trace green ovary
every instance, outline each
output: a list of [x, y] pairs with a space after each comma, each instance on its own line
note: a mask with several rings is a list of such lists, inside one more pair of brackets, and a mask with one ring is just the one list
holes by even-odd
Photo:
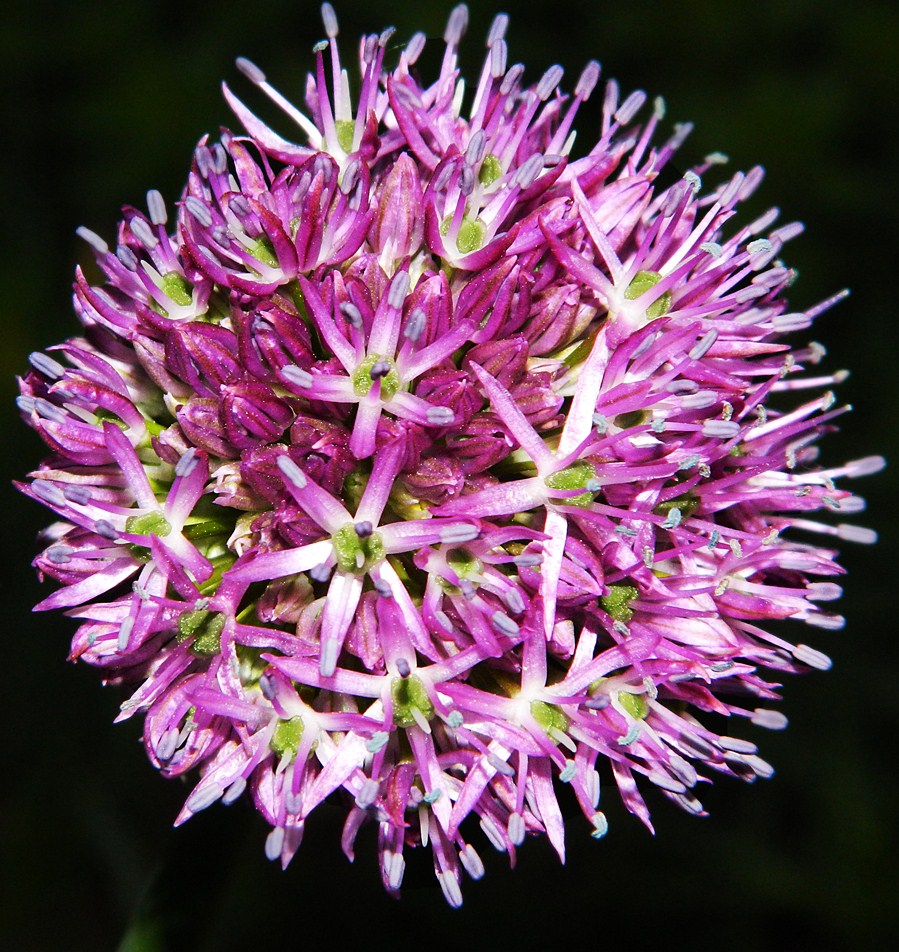
[[603, 609], [616, 621], [626, 623], [633, 617], [634, 611], [631, 607], [631, 603], [639, 594], [637, 588], [627, 585], [615, 585], [610, 587], [608, 594], [599, 598]]
[[161, 537], [167, 536], [171, 531], [171, 526], [161, 513], [153, 512], [138, 516], [128, 517], [125, 524], [125, 532], [134, 535], [153, 535]]
[[214, 613], [203, 610], [197, 610], [182, 613], [179, 617], [177, 640], [180, 643], [192, 638], [191, 652], [199, 656], [209, 656], [219, 653], [221, 645], [221, 634], [225, 625], [225, 615], [221, 613]]
[[331, 539], [337, 560], [339, 571], [361, 574], [367, 572], [370, 567], [383, 559], [385, 554], [382, 536], [376, 532], [372, 532], [370, 536], [360, 537], [354, 524], [348, 523], [332, 535]]
[[169, 272], [162, 276], [161, 289], [174, 303], [180, 306], [189, 306], [192, 302], [191, 286], [182, 275], [177, 272]]
[[279, 268], [279, 263], [271, 244], [266, 238], [259, 238], [254, 241], [252, 246], [248, 249], [251, 255], [264, 265], [275, 269]]
[[618, 694], [618, 701], [622, 708], [636, 720], [643, 720], [649, 712], [649, 704], [644, 694], [638, 694], [625, 691], [620, 691]]
[[[484, 242], [486, 231], [484, 224], [478, 219], [474, 219], [466, 215], [462, 219], [456, 239], [457, 250], [462, 254], [468, 254], [481, 248]], [[442, 236], [446, 237], [453, 219], [448, 216], [441, 224], [440, 231]]]
[[340, 147], [345, 153], [349, 154], [352, 149], [355, 128], [355, 124], [354, 120], [342, 120], [338, 119], [335, 122], [338, 143]]
[[269, 742], [269, 747], [279, 758], [288, 753], [295, 757], [302, 739], [304, 728], [302, 717], [295, 716], [289, 719], [280, 720]]
[[488, 186], [498, 179], [503, 174], [503, 170], [499, 160], [494, 154], [487, 154], [484, 158], [478, 175], [479, 181], [483, 186]]
[[[625, 291], [624, 296], [626, 300], [635, 300], [654, 287], [662, 280], [662, 276], [659, 272], [647, 270], [640, 270], [634, 277]], [[672, 298], [670, 291], [665, 291], [646, 308], [646, 315], [648, 319], [654, 319], [662, 316], [670, 310]]]
[[[596, 473], [593, 465], [585, 461], [579, 461], [564, 469], [552, 474], [545, 479], [545, 484], [551, 489], [567, 491], [585, 488], [588, 482], [596, 478]], [[562, 504], [585, 508], [593, 502], [594, 494], [588, 491], [576, 496], [566, 497], [560, 500]]]
[[435, 709], [421, 680], [413, 674], [405, 678], [395, 677], [391, 683], [391, 696], [393, 704], [393, 719], [396, 726], [403, 728], [409, 728], [415, 725], [417, 721], [413, 713], [413, 709], [417, 709], [425, 720], [430, 720], [435, 715]]
[[531, 715], [540, 727], [548, 734], [553, 731], [566, 732], [570, 724], [570, 720], [560, 708], [540, 700], [533, 700], [530, 706]]

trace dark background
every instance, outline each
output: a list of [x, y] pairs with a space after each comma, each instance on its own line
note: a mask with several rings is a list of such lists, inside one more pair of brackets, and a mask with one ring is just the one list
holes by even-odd
[[[655, 839], [622, 810], [610, 785], [602, 798], [612, 829], [598, 845], [577, 816], [568, 825], [569, 862], [560, 868], [545, 842], [527, 843], [514, 873], [485, 843], [486, 880], [466, 884], [463, 910], [448, 910], [426, 864], [411, 863], [400, 904], [381, 895], [371, 839], [363, 838], [355, 867], [339, 854], [339, 809], [316, 810], [295, 863], [284, 875], [262, 858], [265, 827], [246, 804], [212, 808], [177, 831], [170, 828], [186, 789], [154, 775], [139, 744], [139, 723], [112, 724], [120, 698], [88, 667], [65, 664], [72, 620], [29, 613], [42, 593], [28, 565], [45, 513], [6, 487], [42, 458], [40, 443], [15, 417], [13, 375], [26, 367], [27, 355], [77, 332], [69, 300], [73, 266], [91, 257], [73, 230], [82, 223], [111, 239], [120, 204], [142, 204], [148, 187], [176, 200], [197, 138], [232, 121], [217, 86], [223, 77], [254, 107], [261, 101], [232, 66], [237, 54], [254, 58], [283, 92], [299, 103], [312, 43], [323, 35], [316, 4], [220, 0], [212, 7], [144, 0], [55, 3], [36, 1], [3, 22], [0, 252], [3, 548], [9, 563], [0, 580], [4, 611], [0, 810], [0, 948], [28, 952], [51, 950], [229, 950], [273, 943], [290, 950], [328, 939], [376, 949], [408, 944], [434, 949], [552, 942], [756, 950], [787, 948], [797, 936], [814, 949], [880, 949], [892, 945], [899, 874], [896, 811], [897, 658], [891, 584], [897, 561], [896, 521], [888, 491], [895, 468], [853, 487], [870, 500], [863, 522], [882, 530], [877, 548], [844, 545], [846, 631], [809, 631], [808, 639], [834, 657], [834, 670], [788, 682], [783, 707], [792, 724], [783, 734], [753, 733], [778, 775], [752, 788], [724, 780], [702, 798], [714, 815], [697, 821], [652, 796]], [[803, 219], [809, 232], [788, 245], [784, 257], [802, 273], [790, 299], [798, 310], [848, 285], [854, 296], [818, 321], [813, 335], [829, 348], [825, 366], [854, 371], [838, 395], [857, 409], [822, 447], [827, 464], [879, 452], [897, 461], [897, 133], [899, 5], [869, 0], [848, 5], [760, 0], [754, 3], [563, 0], [557, 3], [515, 1], [474, 8], [462, 65], [475, 82], [487, 27], [498, 8], [511, 13], [510, 60], [526, 62], [532, 82], [554, 61], [562, 62], [570, 90], [588, 57], [600, 58], [604, 76], [667, 98], [667, 123], [690, 119], [698, 126], [676, 160], [683, 169], [715, 149], [731, 155], [730, 170], [762, 163], [769, 173], [748, 214], [779, 204], [785, 221]], [[344, 2], [337, 4], [348, 59], [361, 32], [397, 25], [399, 42], [419, 28], [439, 38], [450, 4]], [[596, 112], [579, 117], [580, 146], [593, 144]]]

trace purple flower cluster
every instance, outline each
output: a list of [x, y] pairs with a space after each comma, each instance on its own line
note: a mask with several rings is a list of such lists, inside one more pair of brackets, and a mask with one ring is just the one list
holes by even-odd
[[439, 76], [428, 86], [416, 71], [423, 35], [393, 50], [390, 31], [361, 40], [356, 97], [338, 55], [335, 12], [323, 4], [325, 29], [300, 113], [246, 60], [240, 71], [297, 123], [305, 145], [280, 137], [226, 88], [224, 93], [248, 134], [201, 140], [175, 216], [152, 190], [145, 211], [125, 207], [114, 247], [83, 228], [106, 278], [95, 284], [78, 271], [74, 302], [84, 335], [32, 357], [18, 406], [53, 453], [20, 489], [55, 512], [35, 566], [62, 586], [38, 605], [80, 619], [70, 656], [100, 667], [107, 682], [130, 687], [120, 717], [144, 714], [146, 752], [164, 776], [200, 773], [177, 821], [248, 791], [271, 828], [264, 851], [286, 866], [299, 846], [307, 818], [323, 799], [340, 793], [348, 807], [342, 846], [351, 860], [358, 829], [375, 823], [384, 887], [400, 890], [406, 849], [429, 845], [446, 900], [461, 904], [460, 872], [481, 876], [477, 829], [512, 861], [526, 834], [544, 833], [564, 859], [561, 787], [569, 784], [594, 838], [606, 833], [599, 775], [614, 781], [628, 810], [651, 826], [640, 787], [654, 786], [691, 814], [704, 814], [694, 789], [713, 772], [750, 780], [772, 774], [753, 742], [717, 733], [707, 715], [735, 717], [778, 730], [787, 720], [771, 708], [782, 673], [829, 667], [825, 654], [769, 632], [769, 622], [787, 618], [834, 631], [844, 620], [821, 606], [840, 596], [835, 555], [814, 534], [867, 543], [873, 532], [812, 514], [859, 512], [863, 503], [833, 481], [878, 470], [876, 456], [830, 470], [816, 467], [816, 441], [843, 411], [828, 388], [843, 375], [815, 373], [823, 348], [784, 344], [843, 295], [803, 312], [789, 311], [783, 294], [795, 276], [779, 256], [800, 225], [775, 226], [776, 210], [742, 226], [728, 223], [762, 179], [760, 168], [717, 181], [718, 154], [662, 189], [658, 178], [690, 128], [654, 145], [665, 106], [606, 81], [599, 139], [583, 158], [571, 158], [573, 118], [599, 82], [599, 64], [589, 63], [569, 97], [559, 92], [560, 67], [527, 86], [522, 65], [507, 65], [506, 16], [496, 17], [474, 93], [466, 96], [456, 64], [466, 7], [452, 11]]

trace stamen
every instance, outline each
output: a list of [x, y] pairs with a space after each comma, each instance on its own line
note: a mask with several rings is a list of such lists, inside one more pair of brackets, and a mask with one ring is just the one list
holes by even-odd
[[108, 245], [101, 237], [91, 230], [84, 226], [79, 226], [76, 230], [76, 234], [93, 247], [98, 253], [108, 253]]
[[313, 381], [313, 377], [310, 372], [294, 365], [287, 365], [281, 368], [282, 375], [291, 383], [303, 389], [308, 389], [312, 387]]
[[399, 311], [408, 293], [410, 285], [410, 277], [407, 271], [400, 271], [394, 277], [388, 292], [388, 304]]
[[377, 731], [372, 736], [365, 744], [365, 747], [368, 752], [373, 754], [379, 752], [388, 743], [390, 735], [385, 731]]
[[444, 40], [447, 45], [454, 47], [458, 45], [468, 25], [468, 10], [466, 4], [459, 4], [451, 12], [444, 34]]
[[494, 769], [505, 776], [515, 776], [515, 770], [505, 761], [492, 752], [487, 753], [487, 761]]
[[354, 528], [356, 535], [360, 538], [366, 538], [371, 536], [374, 530], [373, 524], [367, 520], [354, 523]]
[[281, 472], [287, 480], [293, 484], [296, 488], [301, 489], [307, 485], [307, 479], [300, 467], [288, 456], [283, 454], [277, 457], [277, 464]]
[[523, 842], [526, 830], [524, 819], [522, 815], [516, 811], [511, 814], [508, 821], [508, 835], [513, 844], [517, 846]]
[[347, 301], [341, 303], [338, 308], [340, 312], [349, 324], [356, 328], [361, 328], [363, 323], [362, 314], [358, 307], [351, 302]]
[[760, 708], [756, 708], [751, 715], [750, 722], [760, 727], [771, 730], [784, 730], [788, 725], [788, 720], [786, 716], [779, 711]]
[[187, 799], [185, 806], [191, 813], [195, 814], [207, 808], [221, 798], [223, 792], [221, 788], [214, 784], [212, 784], [203, 788], [195, 789]]
[[486, 45], [489, 49], [496, 41], [503, 39], [508, 28], [509, 18], [507, 14], [499, 13], [493, 20], [486, 39]]
[[382, 358], [376, 361], [369, 370], [369, 376], [373, 382], [374, 381], [386, 377], [390, 372], [392, 368], [390, 362]]
[[429, 424], [437, 426], [447, 426], [452, 424], [455, 419], [455, 414], [449, 407], [441, 406], [430, 406], [426, 412], [426, 419]]
[[482, 878], [485, 872], [485, 868], [479, 855], [469, 843], [459, 852], [459, 859], [461, 864], [471, 878], [475, 880]]
[[116, 250], [116, 257], [126, 269], [133, 273], [137, 271], [139, 264], [138, 260], [131, 248], [125, 245], [119, 245]]
[[247, 784], [246, 780], [243, 776], [239, 776], [236, 780], [232, 782], [223, 795], [222, 800], [223, 804], [228, 805], [232, 804], [242, 795], [246, 788]]
[[190, 447], [179, 459], [175, 467], [175, 475], [182, 478], [188, 476], [195, 468], [198, 462], [196, 454], [196, 448]]
[[479, 528], [471, 524], [461, 523], [456, 525], [440, 528], [439, 537], [441, 544], [448, 545], [458, 545], [472, 541], [478, 538], [480, 534]]
[[563, 68], [559, 65], [555, 64], [548, 69], [541, 78], [536, 87], [535, 91], [538, 98], [542, 101], [546, 101], [552, 94], [560, 82], [564, 74]]
[[811, 667], [824, 671], [829, 670], [832, 666], [832, 661], [827, 655], [808, 646], [800, 644], [794, 647], [792, 650], [793, 657], [798, 661]]
[[606, 816], [600, 810], [593, 815], [591, 819], [594, 830], [590, 835], [595, 839], [601, 839], [608, 833], [608, 822]]
[[264, 73], [255, 63], [244, 57], [238, 57], [235, 62], [237, 69], [248, 79], [255, 85], [260, 85], [266, 82], [266, 77]]
[[47, 549], [45, 554], [49, 561], [55, 564], [60, 565], [69, 563], [74, 551], [71, 547], [64, 545], [55, 545]]
[[425, 327], [426, 319], [423, 310], [417, 308], [411, 314], [407, 322], [404, 334], [407, 339], [414, 343], [420, 339]]
[[275, 827], [270, 832], [266, 838], [264, 852], [267, 859], [271, 861], [275, 861], [280, 857], [284, 843], [285, 831], [283, 827]]
[[646, 101], [646, 93], [641, 90], [637, 90], [630, 94], [624, 102], [617, 110], [614, 115], [614, 119], [621, 125], [628, 125]]
[[518, 624], [501, 611], [497, 610], [491, 617], [493, 624], [500, 633], [512, 638], [518, 635], [520, 630]]
[[151, 188], [147, 195], [147, 210], [150, 214], [150, 221], [155, 225], [164, 225], [168, 220], [168, 215], [162, 195], [155, 188]]
[[[158, 245], [158, 239], [144, 219], [135, 216], [128, 224], [132, 233], [141, 243], [146, 249], [152, 249]], [[210, 214], [205, 210], [205, 206], [202, 206], [207, 216]], [[207, 224], [211, 223], [211, 218]]]
[[338, 21], [333, 7], [330, 3], [326, 2], [321, 4], [321, 14], [326, 34], [330, 40], [334, 38], [338, 35]]
[[575, 88], [575, 96], [583, 100], [589, 98], [599, 79], [601, 70], [600, 64], [596, 60], [591, 60], [583, 70]]
[[369, 808], [375, 801], [378, 795], [380, 787], [378, 781], [372, 778], [367, 778], [364, 782], [359, 792], [354, 801], [356, 806], [364, 810]]
[[377, 579], [373, 581], [374, 587], [380, 597], [385, 598], [393, 598], [393, 591], [390, 585], [383, 579]]
[[194, 196], [190, 194], [184, 201], [184, 205], [188, 211], [202, 227], [210, 227], [212, 224], [212, 217], [210, 212], [204, 203]]

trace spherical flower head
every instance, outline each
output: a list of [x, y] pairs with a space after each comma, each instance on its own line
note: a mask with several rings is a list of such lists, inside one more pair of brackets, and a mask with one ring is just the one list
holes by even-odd
[[608, 829], [599, 805], [601, 777], [651, 830], [642, 790], [654, 785], [690, 814], [705, 813], [694, 789], [716, 772], [749, 781], [773, 773], [752, 741], [717, 732], [723, 716], [778, 730], [787, 720], [773, 707], [782, 674], [830, 666], [823, 652], [768, 630], [779, 620], [839, 630], [836, 553], [821, 538], [873, 542], [873, 532], [843, 520], [863, 503], [835, 481], [877, 471], [879, 456], [828, 469], [817, 466], [817, 441], [844, 411], [830, 390], [845, 374], [816, 369], [825, 353], [818, 343], [793, 343], [842, 293], [804, 312], [790, 311], [784, 294], [795, 277], [780, 255], [800, 225], [775, 225], [775, 210], [748, 224], [730, 223], [762, 178], [761, 169], [722, 177], [717, 154], [665, 187], [660, 176], [689, 130], [684, 124], [663, 139], [663, 105], [605, 82], [599, 139], [581, 158], [572, 157], [575, 113], [599, 85], [599, 64], [590, 62], [568, 95], [554, 66], [535, 82], [507, 60], [504, 15], [493, 21], [484, 68], [466, 97], [456, 61], [468, 14], [462, 5], [451, 13], [439, 75], [429, 85], [417, 72], [423, 34], [394, 49], [388, 31], [362, 39], [354, 82], [340, 60], [335, 12], [323, 4], [324, 31], [301, 109], [279, 93], [252, 62], [239, 60], [240, 73], [281, 108], [297, 130], [285, 136], [266, 125], [226, 86], [225, 95], [246, 132], [201, 140], [175, 210], [151, 190], [145, 211], [126, 207], [113, 246], [84, 228], [105, 279], [96, 285], [77, 271], [74, 300], [82, 335], [31, 358], [18, 405], [52, 454], [20, 489], [55, 512], [35, 567], [61, 584], [36, 609], [63, 609], [80, 621], [71, 652], [129, 691], [120, 717], [142, 714], [147, 755], [163, 775], [195, 778], [177, 823], [214, 804], [251, 796], [270, 828], [264, 852], [286, 867], [299, 847], [307, 817], [328, 797], [347, 805], [342, 847], [351, 860], [358, 830], [374, 823], [384, 888], [400, 891], [407, 849], [429, 848], [447, 902], [460, 905], [462, 874], [481, 877], [483, 841], [511, 858], [528, 834], [545, 834], [563, 860], [566, 836], [557, 794], [569, 784], [595, 839]]

